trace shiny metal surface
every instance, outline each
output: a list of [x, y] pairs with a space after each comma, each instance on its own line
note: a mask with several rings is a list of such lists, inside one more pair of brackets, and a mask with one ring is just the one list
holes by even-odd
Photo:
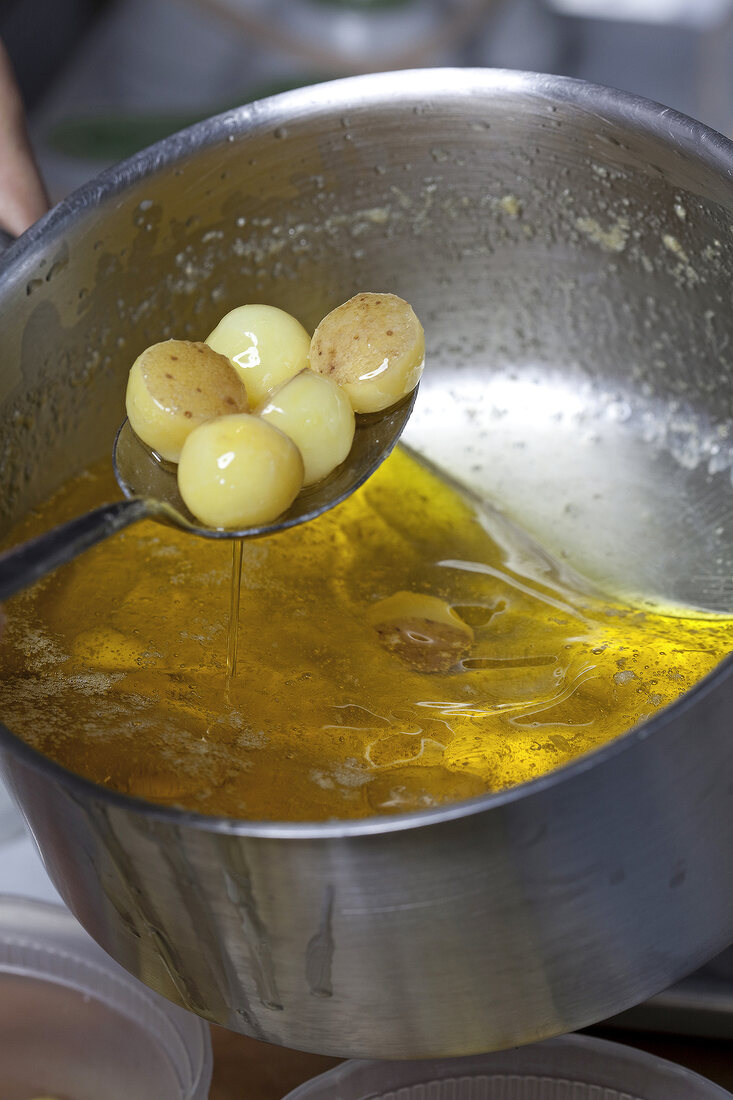
[[[425, 325], [431, 353], [406, 441], [527, 526], [549, 550], [602, 586], [650, 602], [728, 608], [733, 567], [731, 326], [733, 149], [725, 139], [676, 114], [628, 96], [558, 78], [464, 70], [371, 76], [300, 91], [232, 112], [142, 154], [70, 199], [8, 251], [0, 267], [2, 515], [8, 524], [71, 472], [107, 450], [116, 426], [128, 365], [145, 345], [169, 335], [198, 337], [227, 309], [246, 298], [277, 303], [311, 326], [334, 304], [360, 289], [388, 288], [411, 301]], [[733, 869], [726, 840], [733, 824], [733, 749], [730, 736], [730, 660], [676, 705], [590, 757], [515, 790], [415, 815], [320, 825], [229, 822], [146, 806], [75, 778], [2, 733], [2, 764], [60, 892], [85, 926], [113, 956], [165, 995], [214, 1020], [273, 1042], [335, 1054], [401, 1058], [486, 1051], [576, 1029], [639, 1002], [712, 956], [733, 938]]]
[[141, 442], [125, 419], [115, 435], [112, 462], [117, 481], [127, 499], [103, 506], [0, 554], [0, 600], [5, 600], [103, 540], [116, 534], [130, 524], [149, 518], [183, 529], [196, 536], [219, 540], [256, 538], [275, 533], [316, 518], [339, 504], [364, 483], [393, 450], [415, 405], [416, 391], [381, 416], [359, 417], [351, 450], [345, 461], [327, 477], [300, 492], [288, 510], [274, 521], [264, 525], [235, 530], [201, 526], [188, 510], [179, 493], [175, 468], [157, 461], [150, 450]]

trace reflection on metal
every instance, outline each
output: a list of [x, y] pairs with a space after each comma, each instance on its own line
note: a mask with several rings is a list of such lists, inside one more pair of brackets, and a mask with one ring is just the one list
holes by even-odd
[[693, 977], [685, 979], [639, 1006], [604, 1021], [604, 1026], [635, 1030], [666, 1032], [681, 1035], [692, 1035], [715, 1039], [733, 1039], [733, 984], [699, 972]]

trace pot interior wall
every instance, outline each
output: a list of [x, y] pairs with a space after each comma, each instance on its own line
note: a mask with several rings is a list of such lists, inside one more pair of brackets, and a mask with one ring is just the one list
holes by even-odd
[[[121, 415], [126, 374], [135, 356], [148, 344], [172, 336], [203, 339], [224, 311], [248, 299], [278, 304], [312, 327], [329, 308], [359, 289], [389, 289], [411, 300], [428, 330], [428, 369], [406, 441], [513, 516], [549, 549], [610, 591], [645, 600], [727, 609], [733, 595], [723, 578], [733, 572], [730, 300], [733, 242], [725, 185], [702, 161], [654, 136], [638, 120], [605, 120], [579, 103], [523, 92], [410, 95], [405, 84], [400, 93], [333, 107], [323, 98], [298, 110], [245, 109], [139, 158], [70, 200], [8, 257], [1, 296], [0, 435], [4, 488], [0, 511], [4, 528], [70, 474], [108, 450]], [[690, 570], [712, 575], [689, 586]]]

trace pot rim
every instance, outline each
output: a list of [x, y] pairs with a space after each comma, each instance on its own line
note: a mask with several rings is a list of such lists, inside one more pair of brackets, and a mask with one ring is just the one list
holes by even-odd
[[215, 115], [173, 134], [106, 169], [60, 201], [2, 254], [0, 269], [20, 259], [45, 237], [57, 237], [70, 222], [104, 199], [196, 151], [247, 132], [282, 128], [305, 113], [337, 109], [341, 114], [364, 105], [390, 104], [396, 92], [435, 103], [444, 97], [496, 94], [514, 98], [521, 95], [554, 103], [565, 104], [596, 116], [599, 122], [616, 124], [644, 136], [653, 136], [690, 154], [733, 184], [733, 141], [697, 120], [663, 104], [629, 92], [565, 76], [495, 68], [429, 68], [350, 76], [286, 91]]
[[[196, 151], [243, 134], [283, 127], [303, 114], [337, 109], [341, 115], [362, 105], [389, 104], [396, 92], [433, 102], [460, 94], [464, 96], [526, 96], [587, 111], [599, 120], [647, 137], [653, 137], [685, 152], [714, 171], [730, 186], [733, 207], [733, 141], [686, 115], [644, 97], [569, 77], [499, 69], [448, 68], [409, 70], [353, 76], [288, 91], [225, 112], [180, 131], [108, 169], [70, 195], [26, 231], [0, 258], [0, 278], [13, 266], [25, 266], [37, 246], [44, 249], [89, 208]], [[10, 752], [34, 770], [44, 772], [87, 797], [173, 825], [225, 835], [284, 840], [337, 839], [407, 831], [480, 814], [546, 792], [603, 765], [651, 737], [661, 737], [666, 726], [708, 695], [721, 689], [733, 671], [732, 653], [681, 697], [654, 716], [604, 745], [550, 772], [510, 788], [429, 809], [357, 819], [319, 821], [258, 821], [212, 816], [155, 804], [105, 788], [71, 771], [31, 747], [0, 722], [0, 752]]]

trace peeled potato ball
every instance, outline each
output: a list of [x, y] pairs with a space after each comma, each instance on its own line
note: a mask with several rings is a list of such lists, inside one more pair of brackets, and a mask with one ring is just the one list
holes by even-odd
[[304, 474], [303, 460], [295, 443], [277, 428], [254, 415], [242, 414], [221, 417], [201, 425], [191, 432], [183, 446], [178, 467], [178, 488], [186, 506], [201, 523], [212, 528], [240, 529], [269, 523], [286, 511], [302, 487]]
[[425, 344], [423, 328], [408, 302], [395, 295], [386, 293], [360, 293], [332, 311], [318, 325], [312, 338], [309, 357], [311, 369], [332, 379], [345, 390], [354, 410], [359, 413], [379, 412], [398, 402], [415, 388], [421, 376], [424, 364]]
[[214, 350], [228, 357], [237, 370], [245, 386], [252, 406], [260, 405], [273, 389], [308, 366], [310, 336], [300, 322], [283, 310], [269, 305], [249, 304], [235, 308], [226, 315], [207, 338], [206, 343]]
[[149, 346], [135, 361], [129, 375], [126, 396], [126, 411], [132, 428], [142, 441], [166, 460], [177, 463], [185, 439], [196, 426], [212, 418], [226, 414], [247, 412], [249, 408], [246, 390], [233, 366], [225, 356], [218, 354], [205, 343], [180, 340], [169, 340]]
[[303, 458], [305, 474], [304, 485], [310, 485], [324, 478], [344, 460], [350, 451], [355, 431], [355, 418], [350, 402], [342, 389], [330, 379], [306, 369], [278, 388], [258, 411], [258, 415], [281, 430], [295, 442]]

